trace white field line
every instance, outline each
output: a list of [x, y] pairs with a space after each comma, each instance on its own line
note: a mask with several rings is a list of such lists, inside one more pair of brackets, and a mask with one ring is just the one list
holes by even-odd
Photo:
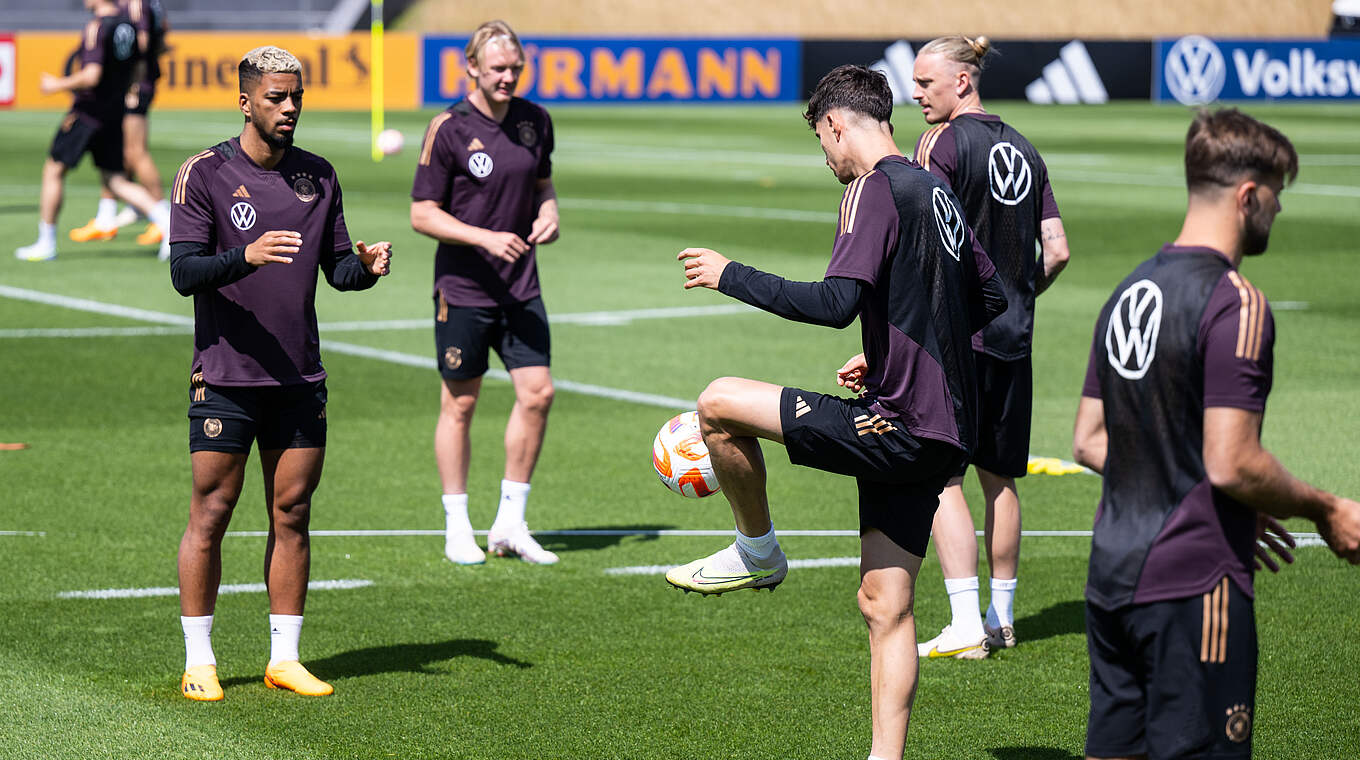
[[[566, 529], [562, 530], [535, 530], [530, 532], [536, 536], [631, 537], [720, 537], [733, 535], [732, 529], [717, 530], [695, 529]], [[346, 530], [310, 530], [311, 537], [390, 537], [443, 536], [445, 531], [438, 529], [350, 529]], [[780, 529], [778, 535], [786, 537], [859, 537], [859, 531], [855, 529]], [[1092, 537], [1092, 530], [1023, 530], [1022, 537]], [[1321, 541], [1318, 533], [1293, 533], [1299, 545], [1316, 545], [1308, 542]], [[267, 531], [227, 531], [226, 537], [267, 537]], [[475, 530], [476, 535], [486, 535], [489, 531]], [[978, 529], [975, 536], [982, 537], [985, 533]]]
[[46, 537], [46, 531], [31, 531], [9, 530], [0, 530], [0, 536], [21, 537]]
[[558, 200], [562, 208], [616, 212], [633, 212], [704, 216], [718, 216], [832, 224], [838, 219], [836, 212], [701, 203], [596, 199], [564, 197]]
[[[56, 597], [66, 599], [109, 599], [178, 596], [180, 590], [176, 587], [152, 587], [146, 588], [103, 589], [59, 592]], [[362, 588], [373, 585], [373, 581], [354, 579], [312, 581], [308, 583], [308, 590], [342, 590]], [[224, 584], [219, 586], [218, 594], [251, 593], [261, 593], [266, 591], [265, 583], [250, 583], [248, 584]]]
[[[830, 558], [800, 559], [787, 560], [789, 569], [859, 566], [860, 562], [860, 557], [834, 557]], [[605, 569], [604, 573], [608, 575], [663, 575], [675, 566], [661, 565], [645, 565], [643, 566], [634, 566], [614, 567]]]

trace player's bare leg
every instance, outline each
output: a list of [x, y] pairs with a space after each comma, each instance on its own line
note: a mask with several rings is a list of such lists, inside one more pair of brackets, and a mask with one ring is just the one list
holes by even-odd
[[961, 476], [951, 479], [941, 494], [932, 525], [932, 542], [935, 546], [951, 605], [951, 621], [938, 636], [922, 643], [918, 650], [921, 657], [949, 657], [961, 659], [977, 659], [987, 656], [987, 651], [983, 644], [985, 634], [979, 606], [978, 577], [978, 545], [973, 521], [963, 493]]
[[265, 683], [272, 688], [282, 688], [313, 696], [324, 696], [334, 692], [330, 686], [311, 675], [299, 662], [298, 643], [304, 610], [310, 569], [309, 521], [312, 495], [319, 483], [324, 463], [325, 448], [316, 447], [261, 451], [261, 458], [266, 506], [270, 524], [264, 560], [264, 572], [270, 603], [271, 655], [265, 674]]
[[918, 677], [917, 642], [913, 608], [915, 583], [923, 559], [907, 552], [878, 530], [869, 530], [863, 534], [861, 541], [861, 584], [858, 595], [860, 608], [869, 629], [871, 666], [872, 757], [892, 760], [902, 758]]
[[787, 573], [787, 561], [774, 535], [766, 492], [766, 471], [759, 438], [783, 444], [780, 402], [783, 387], [754, 380], [728, 377], [714, 380], [699, 397], [698, 406], [701, 433], [723, 493], [731, 507], [737, 528], [736, 542], [722, 551], [670, 571], [666, 580], [679, 588], [707, 593], [718, 593], [745, 588], [772, 588], [781, 582]]
[[986, 500], [985, 539], [992, 581], [992, 593], [985, 626], [991, 648], [1007, 648], [1015, 645], [1016, 639], [1012, 601], [1017, 577], [1021, 535], [1021, 510], [1014, 478], [997, 475], [980, 468], [975, 468]]
[[[163, 187], [160, 174], [150, 154], [148, 147], [149, 126], [147, 116], [139, 114], [129, 114], [124, 117], [123, 125], [124, 141], [124, 162], [131, 177], [148, 192], [154, 202], [159, 203], [163, 198]], [[137, 238], [137, 244], [150, 245], [160, 243], [163, 236], [169, 233], [153, 221]]]
[[56, 257], [55, 226], [62, 205], [64, 188], [64, 177], [68, 168], [63, 164], [49, 157], [43, 165], [39, 199], [39, 235], [36, 243], [16, 249], [15, 254], [17, 259], [30, 261], [46, 261]]
[[[102, 171], [101, 175], [104, 186], [117, 197], [133, 207], [163, 230], [169, 230], [169, 206], [163, 199], [157, 200], [145, 188], [129, 179], [121, 173]], [[163, 236], [159, 256], [163, 260], [168, 260], [169, 256], [168, 236]]]
[[506, 426], [504, 442], [506, 459], [502, 489], [497, 514], [488, 536], [488, 551], [499, 556], [515, 556], [534, 564], [555, 564], [558, 560], [557, 554], [542, 548], [529, 532], [525, 520], [525, 512], [530, 480], [542, 449], [549, 414], [555, 394], [549, 366], [529, 366], [509, 370], [516, 397]]
[[223, 694], [216, 672], [216, 662], [210, 639], [213, 612], [221, 578], [221, 544], [242, 488], [247, 454], [201, 451], [191, 453], [192, 489], [189, 520], [178, 551], [178, 567], [181, 613], [186, 645], [186, 665], [180, 688], [185, 697], [200, 701], [222, 700]]
[[463, 565], [483, 564], [487, 557], [477, 544], [468, 515], [467, 481], [470, 459], [470, 427], [479, 396], [482, 379], [477, 377], [463, 380], [443, 379], [440, 392], [440, 410], [435, 429], [434, 444], [436, 463], [442, 485], [442, 500], [445, 516], [445, 555], [452, 563]]

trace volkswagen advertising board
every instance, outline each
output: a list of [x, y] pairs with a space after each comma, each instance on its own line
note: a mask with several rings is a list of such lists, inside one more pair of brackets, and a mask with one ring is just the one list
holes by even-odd
[[1219, 40], [1191, 34], [1178, 39], [1157, 41], [1154, 60], [1152, 91], [1156, 100], [1179, 102], [1186, 105], [1200, 105], [1220, 100], [1360, 100], [1360, 40], [1289, 41], [1285, 40]]

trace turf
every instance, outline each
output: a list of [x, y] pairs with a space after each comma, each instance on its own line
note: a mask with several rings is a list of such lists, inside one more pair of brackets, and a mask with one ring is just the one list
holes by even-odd
[[[670, 591], [658, 575], [605, 575], [607, 567], [678, 564], [722, 546], [716, 537], [545, 536], [563, 563], [540, 569], [506, 559], [467, 569], [443, 561], [437, 536], [314, 538], [312, 578], [371, 580], [366, 588], [312, 592], [302, 644], [303, 660], [337, 687], [335, 697], [314, 700], [264, 689], [267, 599], [257, 592], [222, 596], [213, 638], [227, 697], [221, 704], [191, 704], [176, 692], [183, 652], [175, 598], [59, 599], [60, 591], [175, 586], [175, 552], [187, 515], [186, 395], [191, 343], [187, 334], [32, 336], [33, 329], [154, 326], [154, 322], [23, 300], [11, 289], [0, 301], [0, 438], [30, 448], [0, 452], [0, 530], [42, 534], [0, 536], [0, 758], [217, 756], [227, 758], [438, 757], [477, 758], [853, 758], [868, 754], [867, 638], [856, 608], [854, 567], [796, 570], [778, 592], [705, 599]], [[753, 108], [556, 108], [555, 180], [563, 205], [563, 238], [539, 254], [546, 304], [553, 315], [727, 304], [717, 293], [683, 291], [676, 251], [698, 244], [793, 278], [816, 278], [825, 268], [840, 193], [795, 105]], [[1353, 452], [1360, 416], [1360, 310], [1352, 277], [1360, 183], [1360, 132], [1354, 107], [1251, 107], [1290, 136], [1304, 155], [1299, 184], [1285, 192], [1270, 251], [1243, 270], [1279, 307], [1276, 373], [1264, 440], [1294, 472], [1342, 494], [1360, 494]], [[1140, 104], [1058, 109], [992, 104], [1045, 154], [1073, 249], [1072, 265], [1040, 302], [1032, 453], [1065, 458], [1093, 320], [1116, 281], [1177, 232], [1184, 203], [1179, 158], [1188, 112]], [[924, 662], [908, 745], [909, 757], [1065, 760], [1081, 755], [1087, 703], [1082, 597], [1087, 538], [1025, 538], [1017, 609], [1020, 646], [981, 662]], [[1257, 757], [1348, 758], [1360, 749], [1358, 575], [1321, 548], [1301, 548], [1297, 564], [1257, 582], [1261, 644]], [[799, 326], [755, 312], [554, 325], [554, 375], [564, 381], [690, 400], [715, 376], [738, 375], [832, 391], [835, 367], [858, 350], [858, 333]], [[442, 523], [430, 444], [439, 388], [433, 370], [363, 357], [331, 344], [325, 351], [330, 396], [328, 465], [313, 515], [313, 529], [439, 529]], [[723, 499], [681, 500], [658, 485], [647, 461], [651, 436], [674, 409], [562, 389], [557, 399], [528, 514], [534, 529], [726, 529], [732, 522]], [[365, 331], [323, 331], [323, 339], [433, 360], [430, 329], [386, 329], [378, 321], [429, 319], [433, 246], [406, 225], [414, 153], [430, 112], [387, 115], [408, 137], [406, 153], [376, 165], [368, 159], [364, 115], [307, 112], [298, 140], [339, 167], [353, 237], [394, 241], [394, 273], [371, 292], [317, 296], [321, 322], [373, 322]], [[8, 251], [33, 240], [39, 164], [60, 114], [23, 112], [0, 114], [6, 137], [0, 144], [0, 286], [188, 317], [193, 314], [151, 251], [127, 241], [73, 245], [64, 234], [89, 219], [97, 192], [88, 163], [69, 178], [60, 257], [49, 265], [16, 262]], [[790, 466], [777, 446], [767, 449], [775, 524], [782, 530], [855, 528], [853, 486], [846, 480]], [[1095, 476], [1036, 476], [1021, 482], [1027, 530], [1089, 530], [1100, 483]], [[472, 519], [483, 530], [493, 517], [510, 386], [488, 379], [473, 430]], [[152, 147], [167, 182], [183, 158], [240, 130], [229, 104], [219, 112], [154, 114]], [[233, 535], [224, 542], [224, 583], [259, 582], [263, 538]], [[949, 610], [932, 556], [918, 585], [917, 622], [927, 636], [946, 622]], [[792, 558], [854, 556], [855, 538], [789, 536], [782, 542]], [[255, 532], [266, 527], [258, 477], [252, 469], [231, 529]], [[896, 115], [905, 150], [920, 130], [915, 111]]]

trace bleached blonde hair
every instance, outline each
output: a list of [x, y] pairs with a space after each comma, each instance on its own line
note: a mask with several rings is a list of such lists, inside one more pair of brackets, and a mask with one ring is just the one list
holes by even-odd
[[300, 60], [287, 50], [271, 45], [256, 47], [244, 54], [238, 66], [238, 78], [241, 92], [245, 92], [259, 82], [264, 75], [277, 73], [302, 75], [302, 66]]
[[916, 55], [939, 54], [949, 60], [972, 67], [975, 75], [985, 66], [984, 60], [992, 49], [991, 42], [985, 35], [972, 38], [957, 34], [937, 38], [929, 42], [918, 51]]
[[472, 34], [465, 48], [465, 59], [469, 62], [478, 61], [484, 48], [493, 41], [503, 41], [512, 45], [519, 53], [522, 59], [524, 55], [524, 49], [518, 37], [508, 23], [500, 20], [491, 20], [480, 25]]

